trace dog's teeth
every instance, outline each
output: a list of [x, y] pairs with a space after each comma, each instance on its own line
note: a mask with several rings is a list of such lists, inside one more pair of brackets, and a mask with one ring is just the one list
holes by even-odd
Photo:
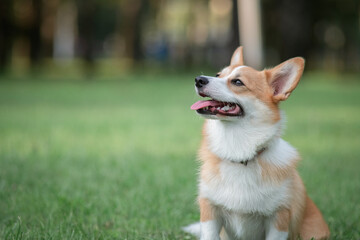
[[223, 107], [222, 109], [223, 111], [227, 111], [231, 108], [227, 105]]
[[217, 106], [217, 110], [220, 110], [222, 108], [218, 107]]

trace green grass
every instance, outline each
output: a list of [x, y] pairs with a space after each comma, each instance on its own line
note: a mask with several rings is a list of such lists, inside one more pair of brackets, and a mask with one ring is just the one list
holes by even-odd
[[[198, 220], [198, 212], [196, 204], [196, 150], [199, 144], [202, 120], [188, 107], [199, 98], [193, 93], [193, 75], [163, 76], [131, 75], [118, 81], [53, 81], [22, 79], [0, 81], [0, 239], [193, 239], [180, 231], [180, 227]], [[328, 79], [325, 75], [306, 75], [298, 88], [287, 102], [282, 105], [288, 115], [288, 124], [284, 138], [298, 148], [303, 157], [299, 169], [310, 195], [322, 211], [331, 229], [333, 239], [360, 239], [360, 201], [360, 81]]]

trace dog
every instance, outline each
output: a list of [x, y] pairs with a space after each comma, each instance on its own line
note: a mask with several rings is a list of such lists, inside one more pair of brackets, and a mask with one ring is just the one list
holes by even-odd
[[292, 58], [273, 68], [259, 71], [243, 64], [243, 47], [238, 47], [233, 53], [230, 64], [213, 77], [201, 75], [195, 78], [195, 89], [198, 95], [210, 98], [210, 100], [198, 101], [190, 107], [206, 119], [203, 128], [203, 137], [199, 151], [199, 157], [201, 164], [199, 179], [199, 188], [198, 199], [200, 210], [200, 222], [187, 226], [184, 230], [197, 236], [202, 240], [235, 239], [264, 239], [268, 240], [295, 239], [328, 239], [330, 235], [329, 229], [320, 211], [307, 194], [303, 183], [296, 169], [296, 165], [300, 159], [297, 150], [281, 138], [282, 130], [284, 126], [284, 115], [279, 108], [279, 103], [287, 99], [298, 84], [303, 72], [305, 62], [303, 58], [299, 57]]

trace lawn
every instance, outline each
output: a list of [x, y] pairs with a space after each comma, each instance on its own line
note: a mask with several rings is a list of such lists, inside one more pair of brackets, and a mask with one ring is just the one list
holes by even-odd
[[[171, 75], [130, 75], [117, 80], [101, 79], [85, 81], [34, 79], [7, 79], [3, 76], [0, 82], [0, 239], [193, 239], [181, 231], [180, 227], [198, 220], [198, 212], [196, 201], [196, 176], [197, 172], [196, 151], [199, 144], [202, 119], [188, 108], [198, 98], [193, 91], [193, 74]], [[299, 168], [309, 194], [321, 209], [331, 229], [333, 239], [360, 239], [360, 82], [352, 77], [339, 77], [320, 74], [307, 74], [292, 96], [281, 106], [287, 113], [288, 124], [284, 138], [298, 148], [303, 158]]]

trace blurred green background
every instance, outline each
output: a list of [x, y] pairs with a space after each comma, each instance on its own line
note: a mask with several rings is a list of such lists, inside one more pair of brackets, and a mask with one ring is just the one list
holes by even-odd
[[[256, 12], [246, 0], [181, 0], [111, 0], [105, 1], [87, 0], [1, 0], [0, 8], [0, 239], [194, 239], [181, 231], [181, 227], [198, 220], [199, 215], [196, 203], [197, 171], [196, 152], [200, 142], [202, 119], [189, 109], [190, 105], [199, 99], [194, 92], [194, 77], [201, 74], [212, 75], [229, 62], [232, 52], [239, 44], [244, 45], [245, 63], [260, 69], [266, 66], [273, 66], [291, 57], [302, 56], [307, 60], [304, 77], [290, 99], [280, 106], [286, 113], [288, 122], [284, 138], [297, 148], [303, 157], [299, 170], [309, 194], [320, 208], [331, 229], [333, 239], [360, 239], [360, 160], [360, 35], [360, 5], [358, 1], [263, 0], [257, 2]], [[254, 23], [242, 19], [240, 7], [256, 15], [261, 20], [253, 27], [259, 30], [261, 40], [255, 47], [247, 43], [244, 34], [253, 35], [241, 26]], [[260, 52], [259, 58], [246, 60]]]

